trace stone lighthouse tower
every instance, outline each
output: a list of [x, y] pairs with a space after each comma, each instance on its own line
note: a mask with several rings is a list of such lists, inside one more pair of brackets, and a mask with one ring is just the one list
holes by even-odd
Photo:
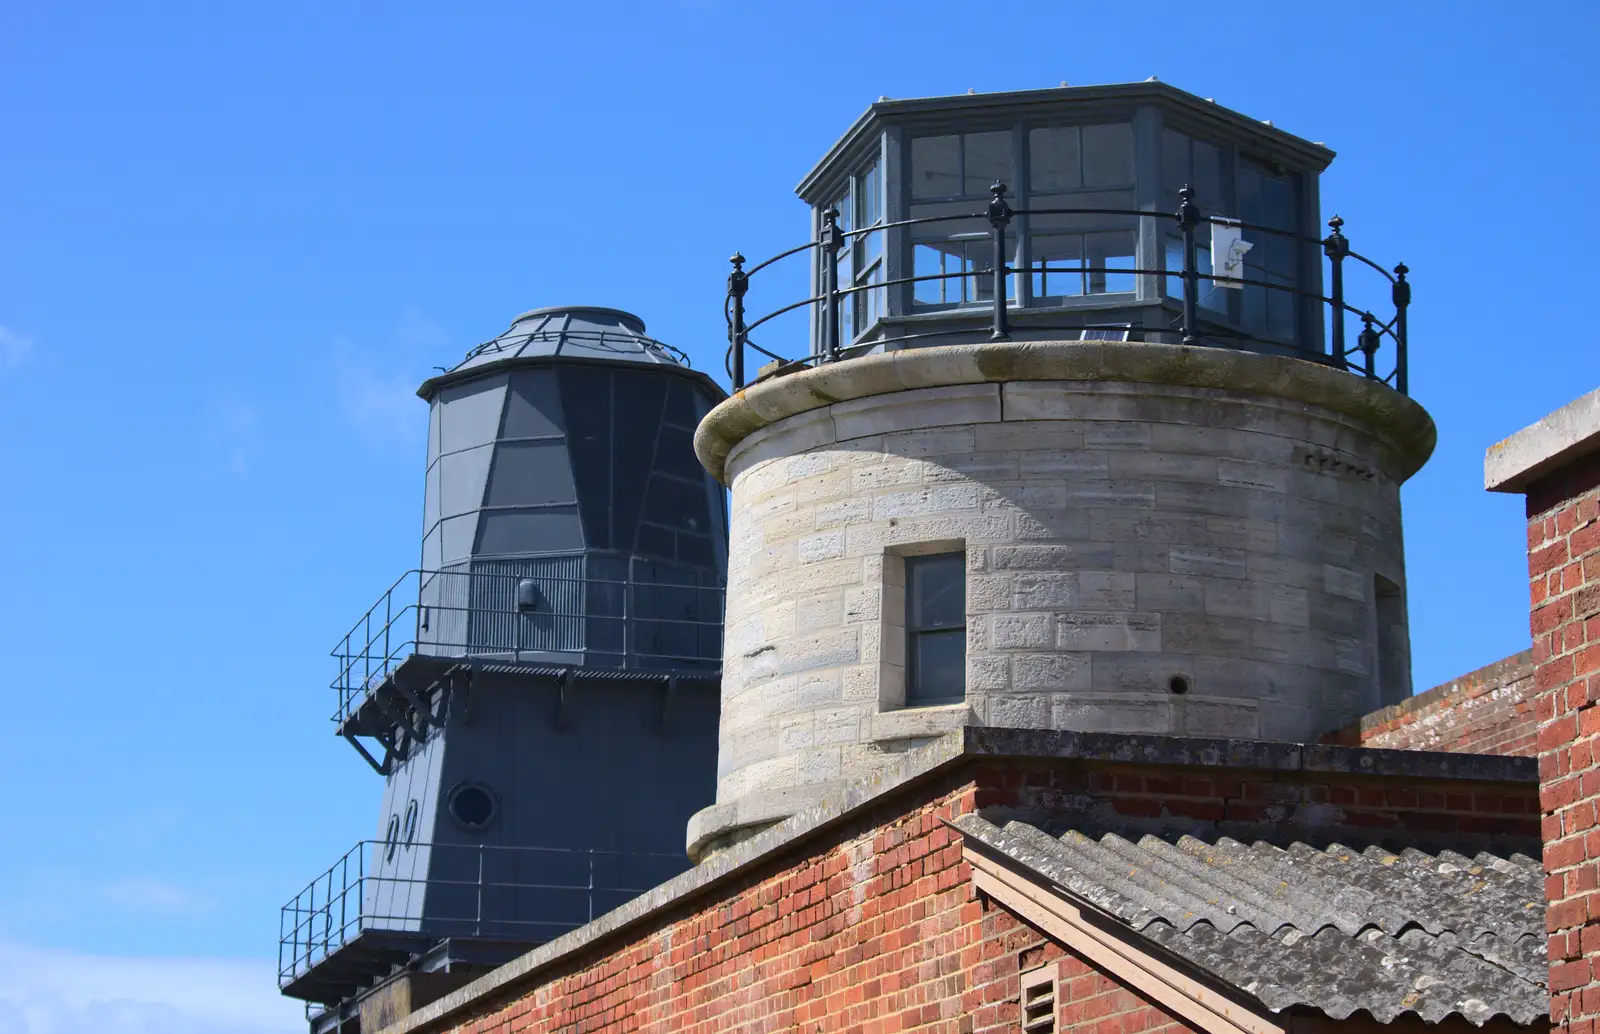
[[[1399, 486], [1427, 460], [1436, 437], [1430, 416], [1406, 395], [1406, 275], [1354, 253], [1337, 216], [1324, 226], [1317, 179], [1334, 156], [1327, 149], [1163, 84], [1149, 83], [875, 103], [799, 185], [813, 213], [813, 284], [810, 327], [787, 340], [761, 313], [796, 301], [762, 293], [761, 269], [736, 256], [729, 297], [735, 394], [702, 420], [694, 443], [701, 461], [732, 493], [717, 801], [689, 821], [689, 852], [701, 857], [801, 810], [902, 752], [963, 724], [1306, 740], [1411, 693]], [[746, 349], [781, 358], [743, 385]]]

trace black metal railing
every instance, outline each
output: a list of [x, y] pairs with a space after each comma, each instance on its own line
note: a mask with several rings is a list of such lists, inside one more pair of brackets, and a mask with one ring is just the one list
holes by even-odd
[[464, 358], [464, 363], [487, 353], [514, 350], [535, 342], [553, 342], [559, 346], [569, 341], [582, 344], [589, 351], [609, 351], [624, 355], [650, 352], [687, 368], [691, 366], [688, 355], [676, 347], [644, 335], [625, 330], [612, 332], [575, 329], [559, 330], [542, 329], [514, 334], [508, 333], [473, 347]]
[[[1166, 221], [1176, 226], [1182, 241], [1180, 270], [1074, 265], [1073, 273], [1180, 279], [1182, 289], [1179, 312], [1168, 328], [1121, 324], [1133, 338], [1283, 350], [1285, 341], [1252, 335], [1200, 314], [1200, 282], [1279, 292], [1318, 303], [1327, 308], [1326, 351], [1289, 347], [1295, 354], [1383, 382], [1407, 394], [1407, 311], [1412, 297], [1408, 268], [1401, 262], [1390, 271], [1351, 248], [1340, 217], [1329, 219], [1329, 236], [1316, 238], [1240, 220], [1201, 214], [1193, 189], [1183, 187], [1176, 212], [1098, 208], [1013, 209], [1006, 199], [1007, 185], [995, 182], [988, 205], [981, 211], [877, 223], [850, 231], [841, 228], [837, 209], [826, 209], [818, 237], [746, 269], [743, 254], [732, 255], [725, 306], [729, 342], [724, 364], [735, 391], [746, 384], [745, 353], [747, 347], [773, 361], [779, 371], [837, 361], [885, 343], [930, 342], [942, 337], [972, 337], [973, 327], [921, 330], [869, 338], [860, 348], [841, 341], [839, 312], [844, 299], [904, 285], [991, 276], [989, 341], [1003, 341], [1011, 338], [1013, 307], [1009, 302], [1010, 248], [1006, 230], [1016, 215], [1110, 217]], [[922, 274], [839, 287], [840, 252], [855, 238], [916, 225], [973, 220], [987, 221], [992, 245], [992, 269]], [[1201, 224], [1222, 225], [1321, 249], [1329, 264], [1328, 295], [1285, 284], [1202, 271], [1198, 263], [1197, 231]], [[749, 320], [745, 300], [753, 276], [792, 256], [811, 253], [819, 255], [821, 292]], [[789, 359], [754, 342], [751, 333], [787, 313], [818, 306], [816, 345], [810, 355]], [[1393, 313], [1384, 320], [1346, 297], [1345, 264], [1350, 259], [1373, 269], [1387, 281]], [[1028, 331], [1093, 331], [1109, 324], [1088, 322], [1056, 324], [1029, 319]], [[1346, 322], [1352, 315], [1363, 323], [1354, 343], [1348, 343]], [[947, 314], [971, 317], [976, 307], [967, 304]], [[1384, 351], [1386, 372], [1379, 371], [1379, 352]]]
[[382, 684], [410, 655], [491, 659], [513, 662], [536, 660], [624, 670], [664, 671], [720, 664], [724, 594], [722, 586], [702, 584], [704, 573], [638, 557], [574, 555], [511, 561], [475, 561], [468, 570], [409, 570], [390, 587], [331, 651], [337, 666], [332, 685], [339, 703], [332, 720], [341, 724], [352, 717], [369, 691]]
[[280, 909], [278, 984], [286, 987], [365, 932], [378, 932], [402, 941], [412, 934], [419, 945], [449, 937], [473, 937], [538, 944], [580, 927], [688, 868], [682, 854], [583, 849], [405, 842], [396, 838], [360, 842]]

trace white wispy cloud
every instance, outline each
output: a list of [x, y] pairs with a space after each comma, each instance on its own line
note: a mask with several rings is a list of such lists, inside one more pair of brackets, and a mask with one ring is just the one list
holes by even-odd
[[0, 324], [0, 367], [15, 367], [25, 361], [32, 352], [34, 343], [31, 339]]
[[420, 439], [426, 425], [426, 409], [414, 392], [436, 364], [453, 360], [447, 333], [412, 306], [402, 313], [387, 345], [379, 349], [343, 340], [336, 342], [333, 363], [334, 381], [343, 413], [370, 445], [413, 444]]
[[112, 880], [99, 887], [100, 895], [110, 904], [130, 912], [149, 912], [168, 917], [175, 915], [209, 912], [215, 903], [210, 893], [196, 885], [142, 876], [129, 876]]
[[237, 476], [247, 476], [253, 460], [259, 452], [263, 440], [261, 411], [254, 402], [241, 396], [227, 395], [212, 398], [207, 406], [206, 415], [209, 442], [213, 453], [226, 471]]
[[305, 1027], [300, 1004], [277, 994], [275, 967], [270, 961], [196, 958], [124, 957], [77, 953], [0, 940], [0, 1034], [301, 1034]]

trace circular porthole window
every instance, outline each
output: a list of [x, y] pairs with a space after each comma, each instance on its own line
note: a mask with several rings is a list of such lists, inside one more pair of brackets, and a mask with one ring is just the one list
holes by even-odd
[[1190, 688], [1190, 681], [1185, 675], [1173, 675], [1169, 680], [1168, 684], [1169, 692], [1175, 695], [1182, 695], [1188, 693]]
[[390, 817], [384, 842], [385, 846], [384, 861], [392, 861], [395, 855], [399, 840], [400, 820], [399, 816], [395, 815]]
[[447, 809], [452, 818], [468, 831], [478, 831], [486, 828], [493, 820], [497, 812], [497, 800], [487, 787], [477, 783], [461, 783], [450, 791], [447, 802]]
[[417, 800], [413, 799], [408, 803], [403, 826], [405, 846], [409, 848], [415, 844], [419, 813], [419, 806]]

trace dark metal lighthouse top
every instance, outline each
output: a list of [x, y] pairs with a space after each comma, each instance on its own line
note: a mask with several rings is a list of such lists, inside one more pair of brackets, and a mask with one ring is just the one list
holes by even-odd
[[691, 369], [687, 356], [676, 347], [646, 336], [644, 321], [634, 314], [615, 308], [593, 306], [555, 306], [532, 309], [516, 317], [506, 331], [472, 349], [456, 366], [422, 383], [417, 394], [428, 400], [443, 386], [515, 366], [539, 365], [547, 361], [574, 362], [625, 363], [674, 368], [720, 394], [720, 390], [707, 375]]
[[[896, 348], [1014, 339], [1146, 340], [1212, 345], [1296, 356], [1352, 370], [1406, 391], [1405, 332], [1409, 289], [1403, 264], [1390, 271], [1353, 251], [1337, 216], [1322, 224], [1318, 179], [1335, 155], [1327, 148], [1162, 83], [1143, 83], [879, 102], [869, 108], [802, 181], [796, 191], [812, 208], [812, 240], [754, 266], [736, 254], [729, 282], [730, 374], [742, 386], [747, 346], [772, 361], [762, 374]], [[760, 272], [777, 262], [806, 255], [812, 264], [810, 298], [747, 299]], [[809, 355], [780, 344], [785, 323], [808, 315]], [[1345, 289], [1347, 259], [1361, 264], [1369, 276]]]

